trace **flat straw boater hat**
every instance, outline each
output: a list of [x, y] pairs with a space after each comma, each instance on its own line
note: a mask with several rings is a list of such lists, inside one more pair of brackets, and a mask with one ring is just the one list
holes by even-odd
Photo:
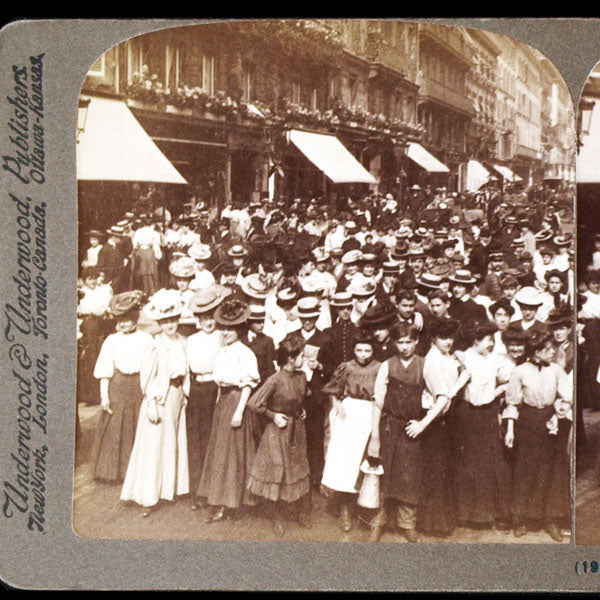
[[432, 289], [439, 289], [441, 286], [443, 281], [443, 277], [432, 273], [423, 273], [420, 278], [416, 278], [416, 283], [421, 286]]
[[351, 307], [353, 304], [352, 295], [347, 292], [335, 292], [329, 303], [331, 306], [340, 308], [341, 307]]
[[184, 304], [179, 291], [177, 290], [163, 288], [155, 293], [150, 299], [144, 310], [145, 314], [152, 320], [158, 321], [164, 319], [180, 316]]
[[316, 298], [312, 297], [305, 297], [299, 299], [296, 305], [295, 309], [296, 315], [300, 318], [312, 318], [319, 317], [321, 313], [320, 308], [319, 302]]
[[264, 321], [266, 317], [266, 311], [264, 305], [259, 305], [251, 304], [250, 307], [250, 314], [247, 320], [254, 321]]
[[169, 272], [175, 277], [183, 279], [190, 279], [194, 277], [196, 272], [196, 267], [194, 259], [188, 256], [182, 256], [171, 262], [169, 266]]
[[354, 264], [359, 262], [362, 258], [362, 252], [359, 250], [350, 250], [343, 255], [341, 261], [344, 264]]
[[210, 247], [206, 244], [195, 244], [190, 247], [188, 251], [188, 255], [195, 260], [201, 261], [209, 259], [211, 256], [211, 252]]
[[225, 327], [241, 325], [247, 321], [251, 313], [250, 308], [246, 303], [238, 299], [225, 299], [217, 308], [215, 312], [215, 320], [218, 325]]
[[109, 236], [123, 237], [127, 237], [127, 234], [125, 233], [124, 226], [122, 225], [117, 225], [119, 224], [111, 226], [105, 233]]
[[233, 245], [227, 252], [228, 256], [236, 258], [240, 258], [246, 256], [247, 254], [247, 250], [241, 245]]
[[139, 290], [133, 290], [114, 295], [110, 300], [109, 307], [110, 312], [113, 317], [119, 317], [125, 315], [131, 311], [135, 310], [139, 310], [145, 298], [145, 294]]
[[447, 278], [452, 282], [460, 284], [467, 285], [476, 283], [476, 278], [472, 275], [471, 271], [464, 269], [457, 269], [455, 273]]
[[356, 285], [352, 284], [346, 290], [355, 298], [368, 298], [372, 296], [376, 293], [376, 286], [370, 281], [366, 281], [365, 283]]
[[200, 314], [208, 312], [214, 309], [222, 303], [232, 292], [227, 288], [218, 284], [213, 284], [211, 286], [198, 290], [193, 296], [190, 302], [190, 311], [195, 314]]

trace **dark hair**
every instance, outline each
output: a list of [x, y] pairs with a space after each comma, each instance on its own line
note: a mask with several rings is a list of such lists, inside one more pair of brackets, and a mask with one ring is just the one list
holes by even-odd
[[502, 342], [507, 346], [512, 344], [516, 344], [525, 346], [528, 338], [527, 334], [520, 326], [511, 324], [501, 334]]
[[282, 341], [277, 350], [276, 357], [277, 362], [280, 367], [286, 365], [289, 359], [297, 357], [303, 349], [305, 345], [305, 341], [300, 334], [294, 333], [288, 336]]
[[396, 295], [396, 300], [398, 305], [402, 300], [408, 300], [416, 302], [416, 297], [413, 289], [407, 288], [401, 288]]
[[525, 352], [528, 359], [533, 358], [534, 354], [546, 346], [546, 344], [552, 340], [552, 334], [549, 332], [536, 331], [526, 340], [525, 347]]
[[441, 318], [437, 318], [432, 321], [430, 328], [431, 339], [443, 339], [454, 338], [460, 326], [459, 322], [453, 319]]
[[397, 341], [404, 337], [409, 337], [413, 340], [418, 340], [418, 336], [419, 332], [417, 328], [413, 325], [405, 322], [399, 322], [393, 326], [390, 330], [390, 337], [393, 341]]
[[361, 328], [356, 331], [352, 341], [353, 350], [357, 344], [370, 344], [373, 348], [375, 341], [373, 333], [369, 330], [365, 328]]
[[131, 309], [124, 313], [115, 317], [116, 323], [123, 321], [129, 321], [130, 320], [137, 323], [140, 315], [140, 309], [136, 307]]
[[432, 289], [427, 295], [429, 301], [436, 299], [440, 299], [446, 303], [450, 302], [450, 298], [449, 293], [441, 289]]
[[84, 280], [88, 278], [97, 278], [99, 277], [101, 272], [100, 269], [96, 266], [90, 266], [85, 268], [84, 268], [82, 272], [82, 277]]
[[471, 346], [476, 342], [482, 341], [485, 337], [493, 335], [498, 329], [494, 323], [490, 321], [486, 321], [482, 322], [476, 321], [470, 329], [468, 335], [470, 346]]
[[489, 307], [490, 315], [491, 313], [493, 317], [499, 309], [503, 309], [511, 316], [515, 314], [515, 310], [510, 301], [506, 298], [501, 298]]

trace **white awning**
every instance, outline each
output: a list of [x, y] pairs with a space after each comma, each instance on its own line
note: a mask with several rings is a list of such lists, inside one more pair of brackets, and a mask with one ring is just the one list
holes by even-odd
[[335, 136], [314, 133], [298, 130], [293, 130], [288, 133], [288, 139], [319, 169], [334, 183], [360, 183], [377, 184], [378, 182], [345, 147]]
[[493, 168], [499, 173], [507, 180], [510, 182], [515, 182], [522, 181], [522, 178], [511, 170], [511, 169], [505, 166], [499, 165], [493, 165]]
[[600, 183], [600, 112], [596, 104], [592, 111], [589, 134], [582, 138], [583, 145], [581, 147], [577, 156], [576, 167], [576, 181], [578, 184], [583, 183]]
[[80, 133], [76, 147], [78, 180], [140, 181], [183, 184], [187, 183], [146, 132], [123, 101], [91, 97], [84, 131]]
[[418, 143], [410, 142], [408, 148], [407, 156], [424, 169], [429, 172], [449, 173], [450, 169]]
[[466, 190], [470, 192], [475, 192], [490, 179], [490, 173], [478, 160], [469, 160], [467, 164], [466, 186]]

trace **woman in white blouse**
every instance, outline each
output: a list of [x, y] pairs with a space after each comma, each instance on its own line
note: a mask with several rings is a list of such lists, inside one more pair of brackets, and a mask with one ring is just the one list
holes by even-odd
[[215, 311], [215, 320], [221, 333], [223, 346], [216, 355], [213, 370], [213, 378], [218, 387], [218, 394], [200, 482], [196, 494], [200, 498], [205, 498], [211, 508], [206, 520], [210, 523], [225, 518], [225, 509], [235, 509], [255, 503], [247, 487], [256, 449], [255, 428], [256, 422], [252, 414], [245, 409], [252, 390], [260, 381], [256, 357], [252, 351], [240, 341], [250, 313], [248, 305], [238, 299], [225, 299]]
[[160, 330], [141, 357], [140, 381], [143, 397], [134, 444], [121, 495], [122, 500], [132, 500], [144, 507], [142, 516], [146, 517], [159, 506], [159, 500], [173, 501], [174, 497], [189, 493], [189, 483], [185, 408], [190, 385], [189, 371], [185, 347], [185, 338], [177, 333], [178, 322], [182, 309], [179, 291], [162, 289], [153, 295], [145, 309], [147, 316], [157, 322]]
[[480, 527], [498, 526], [502, 530], [508, 529], [510, 520], [510, 470], [504, 454], [499, 421], [500, 406], [499, 399], [506, 387], [507, 378], [504, 372], [505, 364], [502, 358], [493, 353], [496, 326], [490, 322], [475, 324], [467, 334], [469, 346], [465, 352], [457, 354], [466, 370], [470, 375], [470, 380], [465, 389], [463, 400], [457, 403], [454, 421], [454, 436], [456, 467], [457, 521]]
[[122, 482], [125, 476], [134, 442], [142, 396], [139, 375], [142, 357], [152, 343], [152, 337], [147, 333], [136, 329], [142, 293], [137, 290], [116, 295], [110, 301], [110, 312], [117, 321], [115, 333], [109, 335], [103, 343], [94, 371], [94, 377], [100, 381], [101, 412], [93, 447], [94, 479], [112, 482]]

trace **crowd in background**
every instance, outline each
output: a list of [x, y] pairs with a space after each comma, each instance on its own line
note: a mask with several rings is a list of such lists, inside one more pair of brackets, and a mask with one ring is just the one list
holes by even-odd
[[[107, 230], [87, 232], [79, 286], [78, 402], [101, 406], [94, 447], [94, 477], [100, 482], [122, 483], [121, 499], [139, 504], [145, 517], [178, 496], [189, 496], [190, 508], [212, 523], [232, 516], [251, 519], [254, 504], [269, 502], [275, 531], [283, 535], [291, 520], [310, 528], [316, 495], [323, 494], [343, 533], [364, 522], [375, 542], [388, 530], [398, 529], [408, 541], [418, 541], [420, 533], [447, 536], [460, 526], [500, 529], [520, 538], [529, 530], [545, 529], [552, 539], [560, 542], [570, 528], [570, 454], [572, 450], [573, 389], [574, 233], [572, 197], [542, 187], [501, 190], [493, 187], [473, 195], [414, 187], [401, 203], [391, 194], [370, 193], [329, 204], [322, 198], [298, 198], [291, 202], [232, 203], [220, 211], [200, 203], [188, 203], [177, 216], [143, 198]], [[599, 386], [595, 328], [600, 320], [600, 236], [578, 305], [588, 360], [596, 366], [588, 386]]]

